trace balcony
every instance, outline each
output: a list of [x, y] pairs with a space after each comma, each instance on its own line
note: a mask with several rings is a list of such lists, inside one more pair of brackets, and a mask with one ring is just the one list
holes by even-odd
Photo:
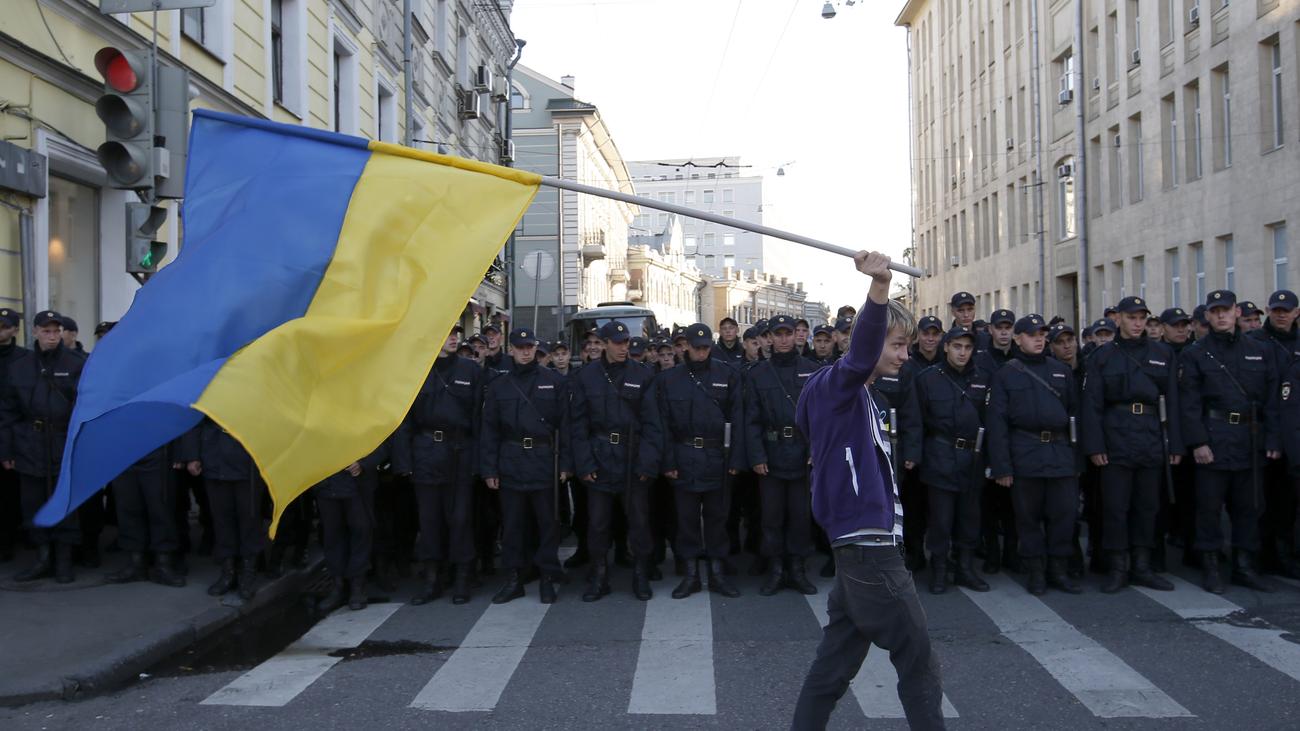
[[599, 260], [606, 259], [605, 233], [602, 229], [601, 231], [587, 232], [582, 235], [580, 251], [584, 264]]

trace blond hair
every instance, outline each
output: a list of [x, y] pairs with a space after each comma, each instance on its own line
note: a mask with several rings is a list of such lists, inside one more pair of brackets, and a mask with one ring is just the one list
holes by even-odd
[[913, 339], [916, 333], [917, 326], [915, 316], [898, 301], [890, 299], [888, 303], [887, 333], [899, 332], [905, 336], [909, 341]]

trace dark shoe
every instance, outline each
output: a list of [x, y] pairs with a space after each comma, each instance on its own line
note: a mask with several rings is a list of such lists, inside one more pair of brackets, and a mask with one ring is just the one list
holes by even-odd
[[343, 578], [331, 578], [329, 591], [316, 603], [316, 610], [319, 615], [323, 616], [328, 614], [344, 604], [345, 584]]
[[938, 595], [946, 593], [947, 589], [947, 562], [945, 557], [937, 555], [931, 557], [930, 564], [930, 575], [929, 590], [931, 594]]
[[587, 587], [581, 597], [582, 601], [588, 603], [597, 601], [610, 593], [610, 588], [608, 578], [608, 567], [605, 561], [598, 559], [592, 562], [592, 566], [589, 572]]
[[14, 581], [21, 583], [25, 583], [38, 580], [52, 575], [53, 568], [52, 549], [49, 544], [44, 544], [38, 547], [38, 556], [36, 562], [13, 577]]
[[1175, 587], [1172, 582], [1158, 575], [1153, 568], [1151, 559], [1152, 555], [1151, 549], [1145, 548], [1135, 548], [1133, 552], [1133, 561], [1129, 579], [1134, 585], [1141, 586], [1161, 591], [1173, 591]]
[[1234, 566], [1231, 578], [1232, 583], [1257, 591], [1265, 593], [1270, 593], [1274, 591], [1272, 587], [1265, 583], [1263, 581], [1254, 568], [1254, 555], [1250, 552], [1238, 549], [1234, 554]]
[[652, 589], [650, 584], [651, 578], [650, 573], [650, 569], [653, 565], [646, 559], [638, 559], [634, 566], [633, 573], [633, 593], [636, 599], [643, 601], [647, 601], [651, 599], [653, 595]]
[[1069, 594], [1081, 594], [1084, 590], [1067, 575], [1067, 559], [1062, 557], [1050, 557], [1046, 579], [1049, 586]]
[[509, 571], [506, 584], [496, 593], [492, 599], [492, 603], [497, 604], [505, 604], [515, 599], [523, 597], [525, 594], [520, 570], [513, 569]]
[[71, 545], [59, 544], [55, 546], [55, 579], [56, 583], [63, 584], [72, 583], [75, 578], [73, 570], [72, 552], [73, 548]]
[[257, 590], [257, 582], [256, 557], [242, 557], [238, 579], [238, 595], [246, 602], [252, 600]]
[[760, 586], [759, 593], [762, 596], [772, 596], [782, 589], [785, 585], [786, 581], [785, 567], [782, 561], [770, 561], [770, 569], [767, 580]]
[[1218, 560], [1219, 558], [1217, 551], [1202, 552], [1200, 562], [1203, 568], [1204, 573], [1203, 582], [1203, 588], [1207, 591], [1214, 594], [1224, 594], [1224, 589], [1220, 573]]
[[187, 583], [185, 575], [176, 566], [173, 554], [167, 553], [156, 553], [155, 558], [155, 565], [148, 575], [150, 580], [154, 583], [177, 588], [184, 587]]
[[472, 564], [468, 563], [462, 563], [455, 566], [455, 577], [452, 589], [452, 603], [455, 605], [461, 605], [469, 602], [471, 597], [471, 582]]
[[765, 557], [761, 556], [754, 559], [748, 570], [748, 575], [753, 576], [762, 576], [770, 573], [772, 566], [772, 561]]
[[710, 591], [718, 593], [729, 598], [734, 598], [740, 596], [739, 590], [731, 584], [730, 580], [726, 577], [724, 566], [725, 562], [719, 559], [710, 560], [708, 582]]
[[833, 556], [829, 556], [824, 563], [820, 570], [819, 575], [823, 578], [833, 578], [836, 574], [836, 569]]
[[646, 575], [650, 581], [659, 581], [663, 579], [663, 573], [656, 562], [651, 562], [647, 564], [646, 571]]
[[1108, 560], [1109, 570], [1106, 581], [1100, 589], [1102, 593], [1111, 594], [1119, 592], [1129, 584], [1128, 559], [1128, 554], [1124, 552], [1112, 552]]
[[1023, 558], [1022, 562], [1027, 567], [1029, 575], [1027, 583], [1027, 589], [1030, 594], [1036, 596], [1041, 596], [1046, 593], [1045, 564], [1045, 559], [1041, 557]]
[[351, 580], [349, 590], [348, 606], [351, 611], [359, 611], [365, 609], [368, 605], [368, 601], [364, 585], [364, 577], [358, 577]]
[[956, 571], [954, 577], [954, 583], [959, 586], [963, 586], [977, 592], [988, 592], [990, 587], [975, 570], [973, 566], [974, 557], [970, 549], [963, 549], [958, 552], [958, 560], [956, 564]]
[[563, 566], [568, 569], [578, 568], [587, 565], [590, 561], [589, 552], [585, 546], [580, 546], [573, 555], [564, 561]]
[[420, 590], [409, 602], [413, 605], [419, 606], [440, 598], [443, 591], [443, 585], [439, 578], [438, 562], [428, 560], [425, 564], [425, 578]]
[[682, 599], [687, 597], [694, 593], [701, 591], [702, 587], [698, 565], [698, 560], [691, 560], [689, 561], [684, 561], [684, 576], [682, 580], [671, 594], [674, 599]]
[[556, 602], [557, 598], [557, 594], [555, 586], [555, 582], [552, 577], [544, 573], [539, 576], [539, 601], [543, 604], [552, 604]]
[[232, 590], [236, 582], [235, 569], [235, 563], [234, 559], [229, 558], [223, 560], [221, 564], [221, 571], [217, 580], [207, 589], [207, 593], [212, 596], [220, 596], [225, 594]]
[[149, 578], [145, 553], [133, 552], [130, 556], [130, 562], [126, 567], [116, 572], [111, 573], [105, 576], [105, 582], [115, 584], [122, 584], [143, 581]]
[[1068, 568], [1067, 572], [1070, 577], [1076, 579], [1082, 578], [1086, 572], [1085, 569], [1085, 561], [1080, 543], [1076, 534], [1073, 544], [1073, 551], [1068, 563]]
[[797, 592], [806, 595], [814, 595], [818, 593], [817, 587], [808, 580], [806, 574], [805, 559], [802, 557], [791, 557], [790, 564], [786, 585]]

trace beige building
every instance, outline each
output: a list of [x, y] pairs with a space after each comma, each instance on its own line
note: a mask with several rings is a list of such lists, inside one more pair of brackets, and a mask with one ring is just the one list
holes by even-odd
[[[0, 193], [0, 304], [32, 313], [50, 307], [77, 318], [88, 345], [95, 321], [118, 319], [130, 305], [138, 284], [126, 273], [124, 205], [134, 194], [109, 187], [94, 150], [105, 138], [93, 104], [104, 88], [92, 61], [99, 48], [147, 49], [152, 32], [149, 13], [102, 15], [93, 0], [13, 0], [0, 12], [0, 133], [15, 146], [38, 155], [41, 190], [19, 193], [11, 186]], [[192, 105], [396, 142], [406, 140], [402, 0], [218, 0], [212, 8], [158, 13], [160, 64], [190, 69]], [[508, 22], [510, 1], [413, 0], [413, 121], [410, 137], [415, 146], [498, 163], [505, 148], [502, 124], [510, 94], [504, 76], [516, 49]], [[506, 306], [504, 279], [499, 265], [487, 274], [465, 319], [493, 317]], [[179, 239], [174, 203], [162, 238], [172, 243], [165, 263], [175, 257]]]
[[724, 317], [733, 317], [740, 325], [742, 330], [760, 320], [783, 314], [804, 317], [807, 295], [802, 283], [791, 282], [786, 278], [754, 271], [724, 270], [721, 278], [711, 279], [703, 292], [701, 309], [702, 321], [714, 327]]
[[1272, 0], [1094, 0], [1084, 3], [1076, 41], [1076, 3], [1069, 0], [908, 0], [896, 22], [909, 30], [915, 261], [929, 273], [915, 284], [918, 312], [946, 316], [948, 295], [962, 289], [977, 295], [981, 316], [1001, 306], [1023, 313], [1039, 308], [1077, 322], [1081, 291], [1088, 292], [1084, 319], [1100, 317], [1103, 306], [1129, 294], [1145, 295], [1157, 309], [1176, 305], [1191, 309], [1213, 288], [1228, 287], [1259, 303], [1275, 288], [1300, 286], [1300, 248], [1294, 243], [1300, 226], [1300, 2]]
[[667, 214], [664, 230], [657, 234], [635, 234], [630, 236], [627, 255], [629, 276], [628, 299], [633, 304], [653, 310], [657, 321], [666, 327], [675, 324], [689, 325], [699, 321], [702, 290], [708, 280], [686, 256], [682, 219], [674, 214]]

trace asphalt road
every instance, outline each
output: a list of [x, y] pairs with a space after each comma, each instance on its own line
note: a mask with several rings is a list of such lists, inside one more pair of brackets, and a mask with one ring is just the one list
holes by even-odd
[[[656, 598], [645, 604], [630, 597], [630, 575], [622, 568], [615, 573], [615, 594], [595, 604], [582, 604], [578, 582], [563, 586], [558, 604], [538, 605], [534, 583], [525, 598], [497, 608], [489, 603], [491, 584], [463, 607], [443, 599], [419, 608], [400, 603], [415, 587], [411, 581], [396, 595], [357, 614], [342, 608], [285, 648], [308, 623], [295, 611], [251, 632], [172, 663], [120, 692], [89, 699], [0, 710], [0, 728], [128, 729], [475, 728], [787, 728], [795, 699], [819, 638], [826, 593], [809, 598], [787, 591], [770, 598], [757, 596], [758, 578], [736, 577], [744, 594], [735, 600], [705, 593], [681, 602], [669, 598], [673, 576], [655, 584]], [[1259, 594], [1234, 587], [1221, 599], [1199, 590], [1194, 573], [1177, 572], [1186, 582], [1171, 594], [1126, 589], [1113, 597], [1099, 594], [1097, 577], [1087, 579], [1087, 594], [1073, 597], [1054, 592], [1039, 600], [1024, 593], [1021, 576], [993, 576], [994, 591], [980, 596], [960, 591], [922, 598], [942, 666], [950, 728], [1156, 729], [1300, 728], [1300, 645], [1300, 585], [1276, 582], [1277, 593]], [[874, 650], [852, 690], [840, 701], [831, 728], [906, 729], [893, 687], [896, 678], [884, 654]]]

